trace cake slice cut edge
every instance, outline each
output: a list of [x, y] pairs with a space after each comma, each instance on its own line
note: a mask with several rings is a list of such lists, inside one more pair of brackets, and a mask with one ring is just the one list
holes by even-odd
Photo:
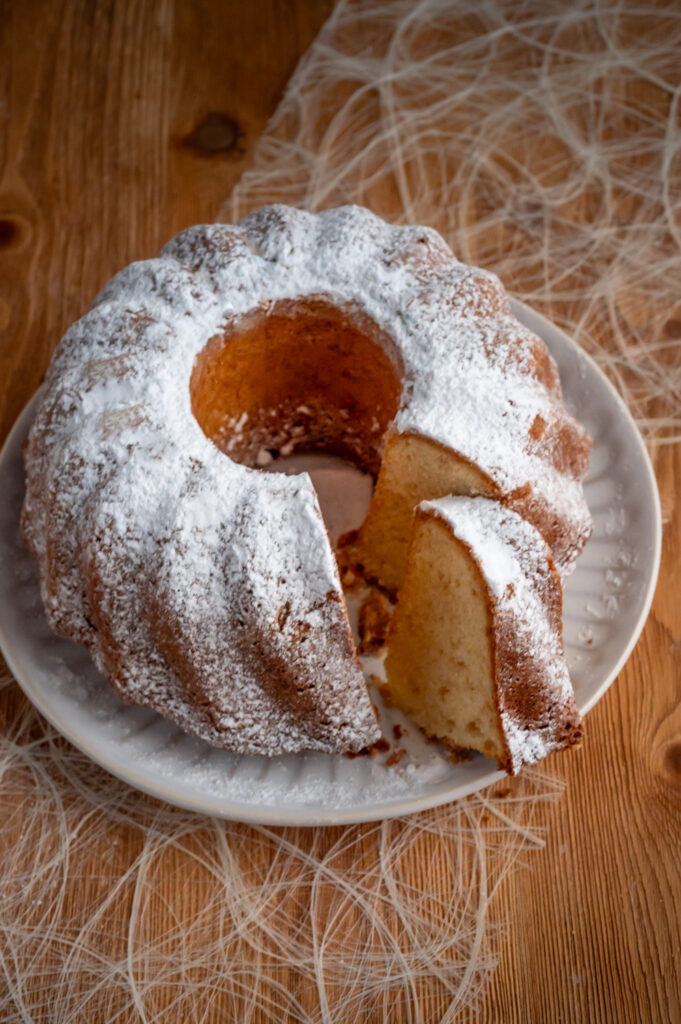
[[421, 503], [414, 518], [405, 574], [387, 639], [388, 652], [385, 660], [387, 700], [412, 717], [428, 736], [441, 740], [455, 750], [479, 750], [511, 775], [560, 748], [574, 745], [581, 740], [581, 722], [565, 660], [562, 637], [562, 585], [550, 549], [537, 530], [515, 512], [496, 501], [481, 497], [449, 497]]

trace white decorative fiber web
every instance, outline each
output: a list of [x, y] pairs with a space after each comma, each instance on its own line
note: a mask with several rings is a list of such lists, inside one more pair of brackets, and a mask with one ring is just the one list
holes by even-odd
[[[213, 820], [159, 804], [106, 774], [63, 740], [26, 705], [22, 714], [3, 724], [0, 761], [4, 829], [0, 830], [0, 1020], [29, 1022], [172, 1021], [305, 1022], [379, 1020], [455, 1020], [459, 1010], [475, 1001], [495, 962], [485, 913], [500, 881], [524, 852], [543, 845], [539, 805], [560, 795], [560, 783], [535, 769], [519, 781], [421, 815], [374, 824], [321, 829], [252, 827]], [[0, 707], [13, 683], [0, 682]]]
[[[361, 1020], [454, 1021], [479, 999], [500, 950], [500, 926], [488, 922], [489, 901], [508, 870], [542, 841], [543, 804], [558, 797], [562, 785], [541, 769], [450, 806], [394, 822], [319, 830], [254, 828], [210, 820], [161, 805], [111, 778], [57, 736], [18, 695], [9, 678], [0, 688], [0, 1020], [25, 1022], [136, 1021], [352, 1022]], [[300, 65], [245, 177], [220, 214], [230, 220], [265, 202], [284, 201], [314, 209], [361, 201], [389, 219], [429, 224], [439, 228], [462, 259], [495, 269], [511, 290], [570, 330], [609, 372], [628, 400], [648, 438], [666, 442], [679, 436], [681, 376], [681, 118], [681, 14], [677, 4], [542, 4], [375, 1], [340, 4]]]

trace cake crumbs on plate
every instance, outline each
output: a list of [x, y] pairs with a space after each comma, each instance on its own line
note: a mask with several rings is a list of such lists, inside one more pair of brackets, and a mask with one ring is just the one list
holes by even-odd
[[374, 653], [385, 644], [392, 611], [389, 602], [378, 590], [372, 590], [368, 597], [364, 600], [359, 610], [358, 629], [360, 641], [358, 651], [359, 655]]

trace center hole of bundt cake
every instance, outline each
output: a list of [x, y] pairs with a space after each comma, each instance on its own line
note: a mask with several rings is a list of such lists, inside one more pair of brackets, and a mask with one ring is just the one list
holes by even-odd
[[273, 469], [282, 458], [311, 452], [340, 457], [375, 479], [379, 469], [385, 430], [397, 412], [401, 389], [398, 359], [390, 339], [365, 315], [354, 307], [340, 308], [320, 297], [301, 301], [279, 301], [267, 309], [236, 318], [221, 334], [212, 338], [196, 359], [190, 383], [193, 413], [205, 434], [233, 460], [253, 468]]

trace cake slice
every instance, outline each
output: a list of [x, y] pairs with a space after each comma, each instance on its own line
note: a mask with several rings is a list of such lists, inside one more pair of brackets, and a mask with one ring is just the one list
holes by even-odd
[[564, 657], [561, 616], [562, 602], [561, 582], [550, 549], [537, 530], [515, 512], [488, 498], [448, 497], [420, 504], [414, 520], [405, 577], [389, 632], [386, 665], [388, 700], [411, 716], [429, 736], [440, 739], [454, 748], [481, 751], [511, 775], [554, 750], [580, 742], [581, 723]]

